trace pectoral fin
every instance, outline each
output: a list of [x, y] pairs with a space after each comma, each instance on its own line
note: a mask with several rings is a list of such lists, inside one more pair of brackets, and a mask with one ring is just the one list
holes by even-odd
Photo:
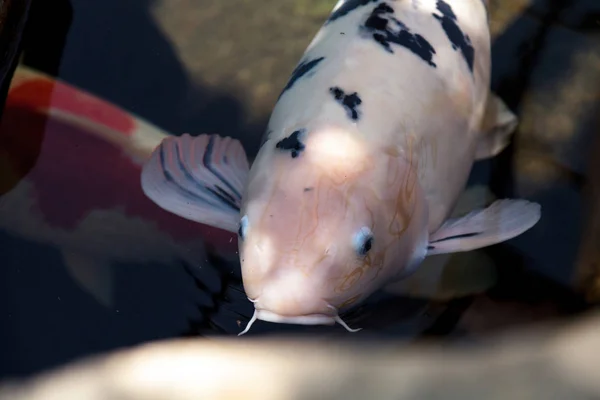
[[[407, 297], [433, 299], [440, 301], [445, 301], [457, 297], [469, 295], [486, 291], [496, 283], [496, 267], [491, 259], [482, 251], [439, 254], [425, 258], [413, 274], [405, 277], [400, 280], [392, 281], [384, 288], [386, 292]], [[452, 213], [452, 217], [458, 217], [476, 208], [481, 208], [495, 199], [493, 195], [486, 186], [479, 185], [467, 188], [460, 196]], [[428, 243], [424, 243], [426, 254]], [[410, 262], [409, 267], [414, 264]], [[416, 262], [420, 261], [413, 258]]]
[[539, 204], [520, 199], [516, 200], [503, 199], [496, 201], [485, 209], [473, 211], [463, 217], [450, 219], [443, 224], [436, 232], [431, 235], [429, 240], [428, 255], [468, 251], [502, 242], [518, 236], [532, 227], [538, 222], [541, 216], [541, 208]]
[[495, 156], [501, 152], [509, 144], [511, 135], [515, 130], [519, 121], [516, 116], [496, 94], [490, 93], [488, 97], [485, 114], [480, 128], [481, 134], [476, 151], [475, 160], [481, 160]]
[[205, 134], [195, 137], [185, 134], [179, 137], [168, 137], [155, 149], [150, 158], [143, 166], [141, 177], [142, 188], [145, 194], [160, 207], [172, 213], [187, 219], [233, 232], [237, 232], [242, 195], [249, 171], [249, 164], [244, 150], [240, 142], [232, 138]]

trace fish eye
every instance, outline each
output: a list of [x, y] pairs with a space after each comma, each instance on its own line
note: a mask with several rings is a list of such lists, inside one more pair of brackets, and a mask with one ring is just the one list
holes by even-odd
[[364, 256], [371, 250], [373, 243], [373, 234], [371, 230], [367, 227], [363, 227], [355, 234], [353, 242], [354, 248], [356, 252], [359, 256]]
[[244, 240], [247, 234], [248, 227], [249, 223], [248, 217], [246, 214], [245, 217], [244, 215], [240, 221], [240, 222], [238, 230], [238, 236], [243, 240]]

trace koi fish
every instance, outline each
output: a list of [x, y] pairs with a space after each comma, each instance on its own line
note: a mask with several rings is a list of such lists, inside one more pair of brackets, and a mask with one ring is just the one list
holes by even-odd
[[[108, 102], [67, 83], [21, 65], [15, 70], [0, 124], [0, 168], [4, 173], [0, 175], [0, 231], [33, 242], [54, 247], [61, 255], [64, 266], [77, 284], [100, 303], [108, 307], [114, 306], [114, 267], [120, 263], [138, 264], [186, 262], [191, 265], [206, 265], [205, 243], [220, 251], [233, 254], [235, 234], [188, 221], [161, 209], [144, 195], [139, 184], [139, 177], [143, 163], [168, 133], [146, 121]], [[203, 268], [201, 273], [213, 278], [218, 274], [210, 268]]]
[[142, 169], [141, 180], [144, 193], [161, 207], [184, 218], [237, 233], [244, 288], [256, 311], [240, 335], [246, 333], [256, 320], [298, 324], [340, 324], [353, 333], [340, 317], [340, 312], [358, 304], [379, 289], [392, 288], [415, 272], [427, 256], [469, 251], [509, 240], [532, 228], [541, 217], [541, 205], [522, 199], [502, 199], [458, 217], [450, 217], [476, 160], [495, 156], [507, 146], [518, 119], [490, 89], [491, 49], [486, 4], [480, 0], [340, 0], [310, 44], [274, 106], [260, 150], [251, 166], [240, 143], [232, 138], [205, 134], [193, 137], [188, 134], [163, 140]]

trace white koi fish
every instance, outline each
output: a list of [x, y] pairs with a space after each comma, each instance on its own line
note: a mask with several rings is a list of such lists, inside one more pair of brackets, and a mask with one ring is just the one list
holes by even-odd
[[448, 218], [465, 186], [474, 161], [496, 155], [506, 146], [518, 120], [490, 90], [491, 50], [486, 8], [483, 0], [341, 0], [305, 52], [272, 112], [265, 139], [250, 169], [240, 142], [216, 135], [184, 136], [165, 139], [143, 167], [141, 182], [146, 195], [163, 208], [188, 219], [237, 232], [244, 288], [256, 311], [242, 334], [257, 320], [301, 324], [333, 324], [337, 322], [353, 332], [339, 317], [340, 312], [363, 301], [378, 289], [389, 287], [412, 274], [428, 255], [468, 251], [508, 240], [535, 226], [541, 215], [540, 205], [525, 200], [505, 199], [457, 218]]

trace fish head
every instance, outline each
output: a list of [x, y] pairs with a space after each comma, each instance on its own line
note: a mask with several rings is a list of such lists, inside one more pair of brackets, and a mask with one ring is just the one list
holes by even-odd
[[371, 147], [362, 140], [341, 130], [311, 133], [305, 142], [305, 151], [298, 157], [261, 149], [250, 173], [239, 225], [239, 248], [244, 288], [249, 299], [256, 306], [254, 318], [272, 322], [302, 324], [342, 324], [339, 312], [359, 303], [391, 279], [406, 272], [415, 258], [424, 257], [427, 246], [427, 207], [416, 177], [416, 170], [401, 152], [379, 147]]

